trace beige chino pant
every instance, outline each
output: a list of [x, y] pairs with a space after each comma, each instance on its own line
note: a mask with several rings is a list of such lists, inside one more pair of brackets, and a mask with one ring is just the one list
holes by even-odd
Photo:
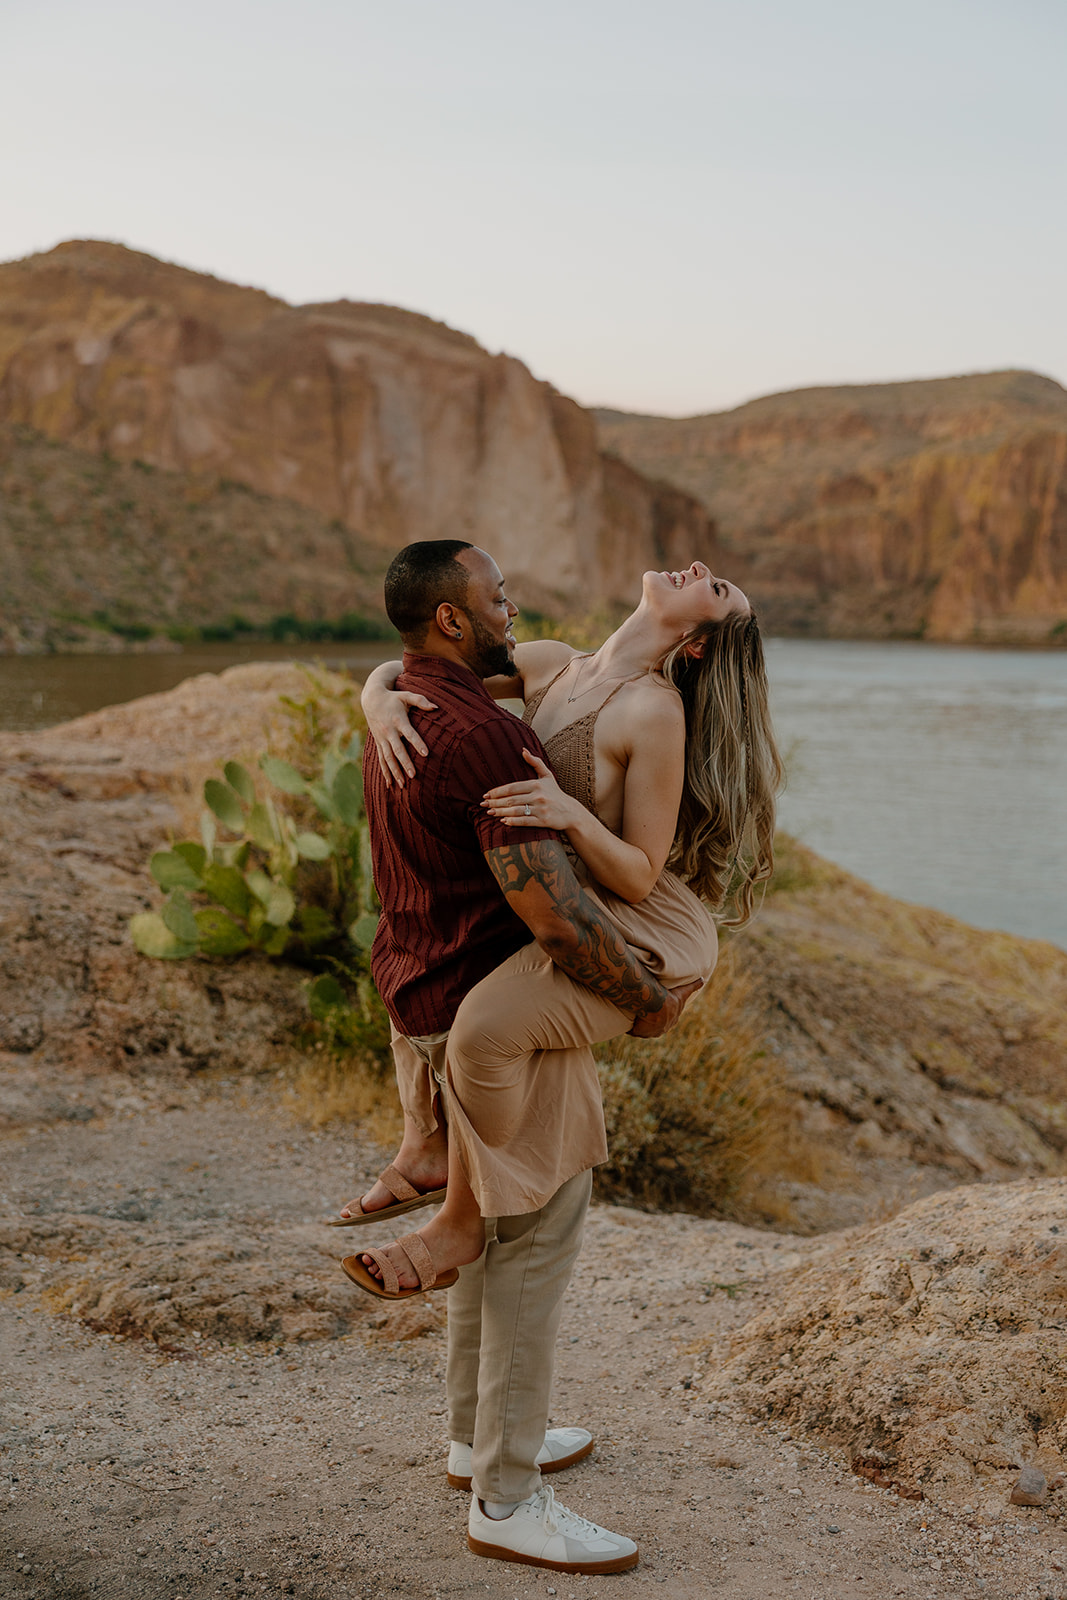
[[[486, 1249], [477, 1262], [460, 1269], [459, 1281], [448, 1291], [448, 1350], [446, 1383], [451, 1440], [473, 1446], [473, 1489], [481, 1499], [499, 1503], [520, 1501], [535, 1493], [541, 1481], [536, 1461], [546, 1430], [554, 1369], [555, 1349], [564, 1296], [579, 1250], [593, 1181], [590, 1169], [566, 1181], [541, 1209], [520, 1215], [486, 1219]], [[450, 1094], [445, 1079], [446, 1032], [420, 1038], [394, 1034], [392, 1042], [399, 1083], [406, 1086], [416, 1080], [440, 1092], [447, 1123]]]

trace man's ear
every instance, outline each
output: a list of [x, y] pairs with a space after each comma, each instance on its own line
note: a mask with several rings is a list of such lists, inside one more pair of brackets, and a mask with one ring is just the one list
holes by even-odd
[[436, 625], [443, 636], [449, 639], [460, 639], [463, 635], [462, 622], [457, 614], [456, 609], [450, 602], [442, 602], [437, 608], [435, 615]]

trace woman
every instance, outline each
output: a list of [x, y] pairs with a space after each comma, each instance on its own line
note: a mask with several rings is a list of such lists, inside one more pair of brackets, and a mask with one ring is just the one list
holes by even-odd
[[[529, 753], [530, 778], [488, 792], [482, 804], [511, 827], [548, 826], [561, 830], [574, 853], [576, 876], [650, 968], [668, 988], [709, 977], [715, 961], [715, 928], [698, 895], [720, 913], [731, 892], [737, 901], [736, 927], [751, 915], [754, 887], [771, 873], [775, 800], [781, 769], [768, 714], [766, 676], [758, 627], [744, 594], [697, 562], [682, 572], [646, 572], [639, 607], [592, 656], [550, 639], [516, 646], [515, 676], [487, 681], [495, 698], [520, 697], [557, 774]], [[546, 1070], [545, 1053], [561, 1047], [538, 1026], [561, 975], [533, 944], [477, 985], [461, 1006], [447, 1044], [452, 1099], [449, 1144], [433, 1112], [430, 1083], [405, 1086], [405, 1137], [395, 1164], [363, 1200], [344, 1207], [336, 1225], [381, 1219], [438, 1199], [447, 1172], [447, 1194], [442, 1209], [418, 1236], [441, 1279], [482, 1252], [484, 1217], [537, 1210], [568, 1177], [605, 1157], [568, 1144], [567, 1095], [598, 1095], [594, 1075]], [[368, 678], [363, 703], [384, 767], [396, 783], [415, 771], [404, 744], [426, 753], [407, 717], [407, 708], [435, 709], [423, 698], [391, 692], [400, 664], [387, 663]], [[394, 1244], [345, 1263], [360, 1286], [380, 1292], [383, 1274], [394, 1294], [417, 1292], [409, 1254]], [[604, 1001], [596, 1037], [606, 1039], [625, 1031], [629, 1020]], [[751, 841], [750, 860], [740, 862], [745, 838]]]

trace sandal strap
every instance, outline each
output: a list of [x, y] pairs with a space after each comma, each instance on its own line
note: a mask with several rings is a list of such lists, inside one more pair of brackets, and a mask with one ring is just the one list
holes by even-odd
[[419, 1198], [419, 1193], [397, 1170], [394, 1165], [389, 1165], [380, 1175], [379, 1180], [394, 1197], [397, 1201], [404, 1202]]
[[405, 1251], [418, 1277], [420, 1285], [423, 1289], [432, 1289], [437, 1280], [437, 1271], [426, 1245], [417, 1233], [412, 1233], [396, 1241], [399, 1247]]
[[397, 1295], [400, 1287], [398, 1274], [385, 1252], [385, 1247], [369, 1247], [360, 1255], [369, 1255], [381, 1270], [383, 1288], [388, 1295], [393, 1296]]

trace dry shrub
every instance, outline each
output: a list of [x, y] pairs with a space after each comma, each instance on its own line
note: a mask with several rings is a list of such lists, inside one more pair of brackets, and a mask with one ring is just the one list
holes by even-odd
[[846, 876], [840, 869], [818, 855], [792, 836], [778, 829], [774, 839], [775, 862], [774, 870], [768, 885], [768, 896], [799, 893], [811, 889], [831, 886]]
[[[852, 1193], [863, 1184], [863, 1176], [855, 1162], [812, 1129], [800, 1108], [784, 1092], [772, 1118], [768, 1119], [765, 1141], [744, 1174], [734, 1196], [734, 1213], [750, 1224], [802, 1235], [823, 1231], [834, 1223], [813, 1219], [810, 1213], [810, 1191], [817, 1190], [823, 1194]], [[895, 1210], [915, 1195], [902, 1195]]]
[[732, 948], [727, 948], [709, 985], [689, 1003], [677, 1028], [656, 1040], [619, 1039], [597, 1049], [610, 1151], [608, 1163], [596, 1171], [598, 1190], [603, 1195], [655, 1208], [682, 1209], [702, 1213], [732, 1213], [745, 1174], [759, 1161], [773, 1136], [780, 1096], [779, 1074], [763, 1049], [752, 998], [752, 985], [738, 967]]
[[325, 1049], [314, 1049], [305, 1054], [285, 1072], [282, 1102], [297, 1120], [315, 1128], [338, 1122], [358, 1127], [362, 1136], [385, 1147], [398, 1143], [403, 1131], [402, 1115], [392, 1074], [384, 1073], [377, 1058], [359, 1053], [340, 1055]]

